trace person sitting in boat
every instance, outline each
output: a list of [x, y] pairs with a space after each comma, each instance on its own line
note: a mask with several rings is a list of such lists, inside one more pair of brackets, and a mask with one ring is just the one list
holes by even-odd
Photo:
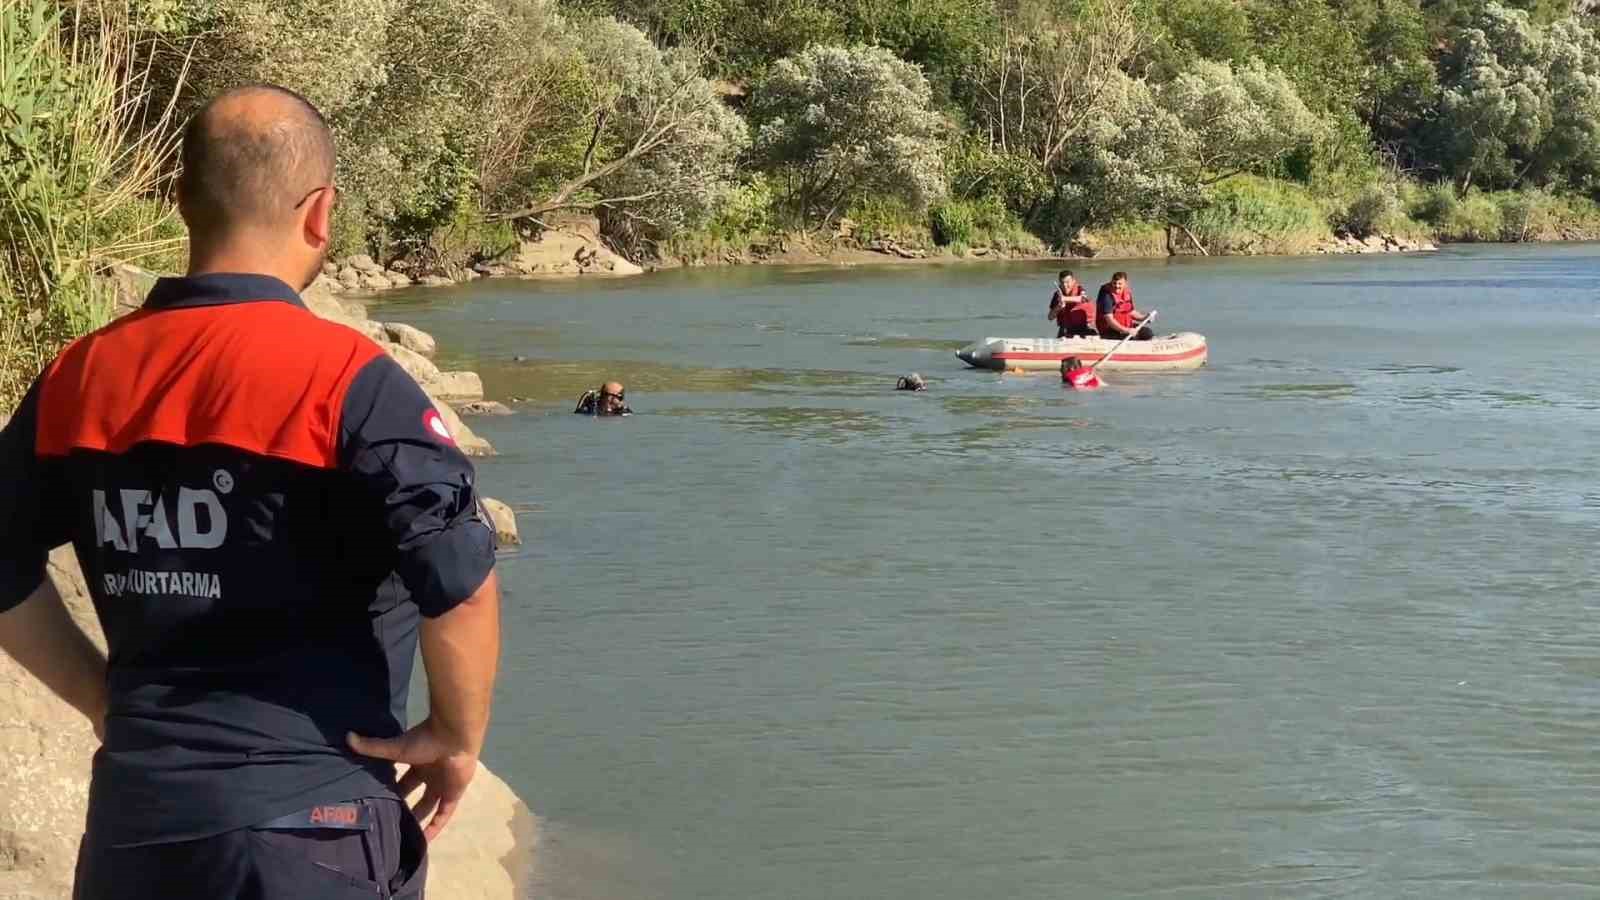
[[1084, 288], [1071, 270], [1062, 270], [1058, 276], [1058, 285], [1051, 297], [1047, 319], [1057, 322], [1058, 330], [1057, 337], [1097, 336], [1093, 321], [1093, 305], [1085, 293]]
[[596, 416], [622, 416], [631, 415], [633, 411], [625, 404], [625, 387], [621, 382], [606, 382], [599, 388], [586, 391], [580, 398], [573, 413]]
[[1126, 273], [1119, 271], [1114, 274], [1111, 281], [1100, 288], [1096, 302], [1096, 323], [1100, 336], [1106, 339], [1119, 341], [1131, 334], [1135, 340], [1152, 340], [1153, 331], [1142, 323], [1146, 316], [1136, 309]]
[[896, 390], [909, 391], [924, 391], [928, 388], [925, 379], [918, 373], [914, 372], [907, 376], [900, 377], [897, 381]]
[[1075, 389], [1086, 390], [1094, 390], [1103, 387], [1103, 383], [1092, 368], [1085, 367], [1077, 357], [1067, 357], [1062, 362], [1060, 371], [1063, 383]]

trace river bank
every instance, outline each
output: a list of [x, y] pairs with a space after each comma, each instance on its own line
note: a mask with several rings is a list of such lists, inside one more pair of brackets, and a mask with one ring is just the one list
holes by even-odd
[[[1176, 233], [1158, 228], [1104, 233], [1082, 232], [1067, 253], [1033, 252], [983, 246], [954, 248], [883, 238], [860, 242], [838, 237], [797, 234], [783, 235], [745, 247], [692, 256], [670, 256], [640, 264], [611, 251], [599, 234], [598, 224], [591, 220], [575, 220], [532, 239], [523, 240], [490, 260], [481, 260], [454, 272], [416, 270], [401, 259], [386, 266], [363, 254], [328, 262], [311, 290], [320, 295], [368, 295], [396, 289], [446, 286], [490, 278], [628, 277], [658, 271], [739, 266], [789, 266], [834, 267], [920, 265], [957, 265], [974, 262], [1019, 261], [1078, 263], [1093, 260], [1135, 260], [1211, 254], [1183, 250]], [[1432, 252], [1439, 248], [1434, 241], [1378, 232], [1369, 236], [1335, 235], [1297, 252], [1274, 252], [1268, 240], [1238, 245], [1256, 251], [1219, 254], [1231, 256], [1295, 256]]]

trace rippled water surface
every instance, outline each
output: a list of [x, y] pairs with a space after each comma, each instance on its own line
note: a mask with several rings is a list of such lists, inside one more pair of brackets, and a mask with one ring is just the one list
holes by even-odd
[[[480, 369], [492, 396], [530, 398], [513, 417], [474, 422], [502, 451], [480, 469], [491, 491], [519, 508], [526, 545], [506, 560], [507, 648], [489, 760], [544, 820], [537, 897], [611, 898], [1592, 897], [1600, 893], [1600, 599], [1593, 549], [1599, 537], [1600, 247], [1459, 249], [1423, 257], [1127, 263], [1141, 306], [1160, 308], [1164, 327], [1208, 334], [1212, 365], [1190, 376], [1112, 375], [1100, 394], [1067, 394], [1053, 379], [964, 370], [952, 350], [977, 337], [1043, 334], [1051, 268], [1037, 265], [666, 273], [626, 281], [489, 283], [394, 298], [379, 313], [435, 332], [449, 362]], [[578, 392], [608, 376], [625, 379], [636, 417], [606, 421], [568, 415]], [[916, 369], [932, 382], [925, 395], [892, 392], [895, 377]], [[1080, 266], [1096, 284], [1111, 265]]]

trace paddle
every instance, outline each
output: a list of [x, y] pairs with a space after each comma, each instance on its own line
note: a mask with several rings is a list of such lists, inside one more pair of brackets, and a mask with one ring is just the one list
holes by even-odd
[[1119, 350], [1141, 330], [1156, 318], [1157, 310], [1153, 310], [1135, 326], [1133, 330], [1120, 341], [1109, 351], [1104, 354], [1095, 363], [1088, 367], [1091, 372], [1106, 361]]

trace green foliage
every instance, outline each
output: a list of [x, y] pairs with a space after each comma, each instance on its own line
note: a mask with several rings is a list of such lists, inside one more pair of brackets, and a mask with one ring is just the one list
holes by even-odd
[[1161, 89], [1159, 101], [1191, 135], [1195, 164], [1214, 178], [1252, 171], [1259, 172], [1280, 160], [1297, 147], [1311, 144], [1323, 134], [1322, 123], [1309, 111], [1284, 73], [1254, 60], [1236, 69], [1228, 63], [1200, 60]]
[[1393, 145], [1415, 140], [1417, 127], [1438, 100], [1437, 74], [1430, 56], [1426, 22], [1418, 0], [1376, 0], [1371, 19], [1364, 30], [1363, 43], [1370, 70], [1359, 101], [1359, 112], [1378, 141]]
[[252, 81], [269, 81], [289, 86], [306, 95], [325, 115], [335, 118], [364, 102], [385, 79], [387, 35], [401, 0], [202, 0], [155, 14], [163, 23], [182, 24], [185, 32], [174, 35], [175, 49], [192, 51], [193, 65], [188, 83], [189, 107], [229, 87]]
[[868, 196], [891, 198], [919, 212], [944, 193], [944, 169], [940, 152], [949, 123], [930, 108], [930, 88], [918, 69], [880, 48], [816, 47], [778, 63], [752, 96], [752, 119], [758, 124], [750, 158], [779, 184], [787, 211], [806, 226], [828, 225], [853, 204]]
[[141, 53], [123, 8], [106, 3], [92, 20], [82, 8], [73, 14], [49, 0], [0, 4], [0, 147], [0, 233], [0, 409], [10, 410], [39, 370], [65, 342], [104, 322], [111, 310], [111, 290], [100, 276], [111, 263], [173, 251], [166, 210], [148, 199], [160, 186], [173, 146], [169, 119], [145, 120], [141, 113], [146, 73], [133, 62]]
[[721, 241], [734, 242], [772, 233], [779, 229], [776, 213], [777, 195], [766, 178], [756, 177], [746, 184], [737, 185], [724, 194], [713, 215], [702, 230], [707, 234]]
[[1198, 61], [1205, 60], [1242, 64], [1257, 53], [1250, 17], [1245, 7], [1233, 0], [1168, 0], [1155, 3], [1150, 27], [1161, 29], [1160, 39], [1152, 42], [1148, 50], [1159, 76], [1165, 77], [1188, 68]]
[[869, 197], [860, 200], [850, 208], [846, 217], [854, 226], [853, 237], [862, 244], [878, 240], [890, 240], [913, 246], [926, 246], [933, 243], [925, 212], [914, 208], [899, 198]]
[[948, 105], [953, 95], [962, 92], [961, 79], [982, 51], [983, 44], [996, 27], [997, 14], [994, 4], [988, 0], [835, 0], [829, 5], [836, 7], [848, 39], [886, 48], [901, 58], [922, 68], [930, 84], [937, 105]]
[[1224, 182], [1217, 186], [1204, 206], [1194, 212], [1184, 223], [1213, 254], [1242, 253], [1306, 253], [1327, 237], [1328, 229], [1323, 209], [1316, 198], [1304, 188], [1290, 183], [1251, 176], [1241, 176]]
[[1330, 223], [1336, 231], [1364, 238], [1378, 233], [1393, 232], [1396, 225], [1404, 216], [1399, 190], [1394, 184], [1384, 181], [1376, 181], [1361, 187], [1347, 202], [1340, 205], [1330, 217]]
[[1323, 113], [1349, 108], [1360, 93], [1360, 67], [1351, 63], [1361, 57], [1357, 36], [1342, 20], [1339, 6], [1320, 0], [1250, 0], [1249, 5], [1255, 37], [1256, 54], [1269, 64], [1286, 72], [1300, 95], [1312, 109]]
[[971, 245], [976, 229], [976, 214], [975, 205], [971, 201], [951, 200], [947, 199], [932, 206], [929, 210], [929, 222], [931, 234], [935, 243], [944, 246], [955, 244]]
[[1444, 89], [1440, 104], [1440, 161], [1462, 189], [1472, 186], [1569, 186], [1590, 192], [1600, 185], [1600, 156], [1595, 147], [1600, 138], [1600, 40], [1590, 25], [1570, 17], [1541, 28], [1528, 13], [1490, 2], [1454, 34], [1451, 50], [1440, 63]]
[[1498, 241], [1502, 235], [1504, 220], [1500, 206], [1490, 195], [1473, 191], [1446, 209], [1443, 217], [1433, 225], [1442, 239], [1457, 242]]

